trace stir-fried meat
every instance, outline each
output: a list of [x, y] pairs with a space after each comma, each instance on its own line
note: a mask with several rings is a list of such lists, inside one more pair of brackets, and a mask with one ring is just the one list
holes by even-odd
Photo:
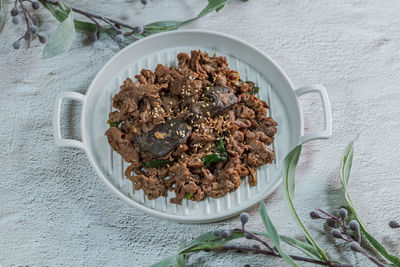
[[136, 82], [127, 77], [119, 91], [113, 98], [114, 111], [109, 114], [109, 123], [111, 127], [105, 133], [112, 148], [131, 164], [126, 170], [125, 174], [134, 184], [137, 190], [142, 189], [150, 200], [165, 195], [170, 191], [174, 191], [175, 195], [170, 201], [180, 205], [184, 199], [199, 201], [207, 197], [219, 198], [237, 189], [240, 185], [243, 178], [247, 178], [252, 187], [257, 184], [256, 169], [260, 166], [274, 162], [274, 152], [266, 146], [273, 143], [277, 128], [277, 123], [267, 115], [268, 104], [251, 93], [255, 84], [249, 81], [243, 82], [237, 72], [229, 69], [226, 58], [206, 54], [199, 51], [191, 51], [190, 56], [184, 52], [177, 55], [179, 65], [175, 68], [158, 64], [154, 72], [144, 69], [136, 77]]

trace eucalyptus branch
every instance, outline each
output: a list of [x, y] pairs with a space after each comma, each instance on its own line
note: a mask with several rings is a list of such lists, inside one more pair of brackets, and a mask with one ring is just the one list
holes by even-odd
[[[364, 249], [361, 246], [361, 236], [360, 225], [356, 220], [352, 220], [346, 225], [346, 219], [348, 216], [348, 211], [344, 208], [339, 209], [339, 218], [319, 208], [309, 213], [312, 219], [321, 219], [325, 220], [328, 226], [332, 228], [331, 233], [332, 237], [346, 241], [348, 243], [351, 250], [361, 253], [378, 266], [383, 267], [386, 265], [370, 254]], [[323, 217], [317, 212], [319, 212], [329, 217], [327, 218]], [[353, 234], [349, 232], [350, 229], [353, 233]], [[340, 231], [338, 228], [339, 225]]]
[[[39, 34], [39, 29], [37, 23], [33, 18], [30, 10], [27, 9], [23, 2], [31, 2], [32, 9], [36, 10], [40, 8], [40, 2], [61, 23], [49, 40], [43, 53], [43, 58], [48, 58], [59, 54], [69, 49], [75, 36], [75, 29], [91, 33], [89, 39], [93, 41], [97, 40], [100, 33], [103, 33], [107, 35], [120, 46], [126, 45], [139, 39], [159, 32], [174, 30], [195, 20], [200, 18], [213, 11], [220, 11], [229, 0], [209, 0], [207, 5], [196, 17], [183, 21], [161, 21], [155, 22], [145, 25], [132, 25], [114, 18], [108, 17], [72, 6], [65, 5], [62, 1], [56, 0], [15, 0], [14, 6], [11, 10], [12, 21], [15, 25], [19, 23], [19, 15], [22, 14], [26, 25], [26, 30], [24, 35], [13, 43], [14, 49], [18, 49], [22, 46], [20, 41], [24, 38], [29, 48], [31, 41], [37, 37], [41, 43], [46, 43], [47, 39], [43, 36]], [[82, 21], [74, 18], [74, 13], [84, 16], [89, 21]], [[142, 4], [146, 5], [148, 1], [142, 0]]]
[[[292, 266], [299, 266], [295, 261], [308, 262], [323, 266], [340, 267], [349, 267], [354, 265], [339, 263], [330, 259], [311, 235], [309, 231], [300, 219], [299, 215], [294, 206], [293, 200], [295, 185], [295, 169], [301, 153], [302, 146], [300, 144], [288, 154], [284, 161], [283, 175], [284, 181], [284, 188], [292, 214], [306, 238], [307, 242], [285, 236], [279, 235], [268, 215], [264, 202], [260, 203], [260, 215], [268, 233], [249, 231], [244, 227], [249, 220], [249, 215], [245, 213], [240, 214], [241, 228], [218, 230], [204, 234], [195, 239], [189, 246], [180, 249], [177, 253], [152, 266], [169, 266], [176, 256], [182, 258], [184, 254], [202, 250], [203, 251], [224, 252], [231, 251], [239, 253], [248, 252], [272, 257], [281, 258]], [[347, 208], [339, 208], [338, 217], [322, 209], [316, 209], [310, 212], [310, 217], [315, 220], [324, 220], [328, 226], [332, 228], [330, 233], [334, 238], [343, 240], [349, 244], [350, 250], [362, 254], [379, 267], [390, 266], [400, 266], [397, 256], [389, 254], [381, 244], [366, 231], [365, 225], [361, 223], [361, 219], [357, 214], [351, 202], [346, 188], [350, 171], [352, 156], [352, 142], [346, 149], [343, 159], [342, 174], [341, 176], [344, 194], [349, 206]], [[393, 263], [387, 265], [383, 262], [370, 254], [367, 249], [362, 247], [361, 237], [362, 235], [376, 248], [379, 253]], [[253, 240], [267, 247], [263, 249], [258, 245], [254, 243], [251, 247], [245, 246], [228, 244], [229, 241], [243, 237], [247, 239]], [[283, 242], [291, 246], [304, 253], [307, 257], [287, 254], [282, 250], [281, 245]], [[388, 223], [391, 228], [400, 228], [400, 222], [393, 220]], [[262, 236], [268, 238], [270, 242], [261, 239]], [[348, 208], [351, 212], [351, 216], [349, 215]], [[273, 242], [273, 246], [269, 244]]]

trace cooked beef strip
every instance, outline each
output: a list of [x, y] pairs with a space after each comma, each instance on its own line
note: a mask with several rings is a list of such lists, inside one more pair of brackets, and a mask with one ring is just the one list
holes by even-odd
[[140, 166], [141, 165], [139, 155], [135, 148], [129, 140], [125, 139], [126, 135], [126, 134], [122, 133], [117, 127], [110, 127], [106, 132], [105, 134], [107, 135], [108, 141], [112, 148], [118, 152], [124, 159], [126, 161], [132, 163], [132, 165], [136, 166]]
[[[154, 72], [144, 69], [135, 77], [136, 81], [127, 78], [113, 99], [114, 111], [109, 114], [109, 123], [119, 123], [119, 127], [111, 127], [105, 133], [111, 146], [131, 165], [127, 168], [125, 174], [134, 184], [137, 190], [142, 189], [149, 199], [167, 195], [167, 191], [174, 191], [176, 195], [170, 202], [180, 204], [184, 198], [197, 202], [207, 197], [221, 197], [238, 188], [245, 176], [253, 187], [257, 183], [256, 170], [261, 165], [272, 163], [275, 152], [266, 147], [274, 141], [277, 123], [267, 115], [268, 104], [249, 93], [255, 84], [251, 82], [242, 82], [238, 73], [229, 69], [226, 58], [217, 56], [210, 56], [199, 51], [192, 51], [190, 55], [183, 53], [177, 54], [178, 62], [177, 68], [158, 64]], [[218, 154], [216, 143], [220, 137], [227, 152], [227, 162], [218, 162], [206, 167], [203, 160], [207, 154]], [[155, 168], [143, 167], [143, 163], [151, 160], [163, 160], [170, 163], [170, 167]]]

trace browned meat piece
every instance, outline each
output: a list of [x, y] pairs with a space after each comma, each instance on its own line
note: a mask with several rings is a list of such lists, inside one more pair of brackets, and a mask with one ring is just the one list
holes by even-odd
[[267, 148], [265, 144], [261, 142], [256, 140], [252, 140], [252, 141], [248, 143], [249, 153], [248, 152], [247, 162], [250, 166], [257, 167], [265, 164], [272, 163], [274, 158], [274, 153], [268, 148]]
[[178, 62], [178, 68], [181, 69], [188, 68], [189, 66], [190, 56], [189, 58], [188, 54], [184, 53], [179, 53], [177, 56], [179, 64]]
[[225, 75], [219, 74], [215, 76], [215, 81], [213, 82], [217, 85], [223, 86], [227, 86], [227, 80]]
[[123, 120], [124, 119], [120, 112], [118, 111], [112, 111], [114, 112], [110, 112], [109, 115], [109, 121], [112, 122], [119, 122]]
[[122, 133], [117, 127], [110, 127], [105, 133], [112, 148], [120, 154], [125, 160], [125, 161], [130, 162], [135, 166], [140, 166], [140, 161], [139, 154], [135, 149], [131, 142], [129, 140], [125, 139], [126, 135], [126, 134]]
[[245, 146], [243, 143], [244, 138], [244, 134], [240, 131], [236, 131], [228, 140], [226, 147], [227, 152], [234, 157], [239, 157], [243, 154], [245, 150]]
[[140, 151], [147, 152], [155, 156], [156, 157], [160, 157], [166, 155], [174, 149], [180, 144], [185, 143], [191, 132], [191, 128], [186, 122], [181, 119], [172, 119], [160, 124], [156, 125], [153, 129], [141, 135], [135, 135], [134, 141]]
[[191, 56], [189, 62], [189, 66], [191, 70], [199, 74], [203, 77], [203, 76], [207, 77], [208, 76], [206, 71], [203, 70], [199, 61], [202, 54], [200, 51], [192, 50], [191, 52]]
[[241, 105], [240, 108], [236, 109], [236, 117], [240, 117], [238, 118], [253, 120], [255, 118], [255, 114], [254, 110], [251, 109], [244, 105]]
[[274, 140], [274, 137], [277, 131], [277, 123], [271, 118], [267, 118], [267, 119], [263, 121], [257, 126], [256, 130], [265, 133], [268, 137], [269, 138], [264, 141], [268, 144], [266, 145], [270, 145]]
[[205, 134], [201, 134], [193, 132], [190, 135], [190, 144], [205, 144], [210, 142], [214, 142], [216, 139], [215, 137]]
[[136, 176], [132, 176], [126, 177], [130, 180], [135, 183], [135, 189], [137, 190], [142, 189], [149, 199], [154, 199], [159, 197], [160, 196], [166, 196], [166, 192], [167, 190], [163, 180], [158, 177], [156, 172], [147, 172], [149, 173], [140, 174]]
[[190, 194], [194, 195], [198, 188], [198, 187], [194, 181], [190, 171], [187, 167], [185, 163], [175, 163], [170, 169], [169, 173], [170, 177], [176, 181], [175, 186], [176, 184], [175, 192], [176, 194], [175, 203], [180, 203], [182, 199], [184, 199], [186, 195], [186, 194]]

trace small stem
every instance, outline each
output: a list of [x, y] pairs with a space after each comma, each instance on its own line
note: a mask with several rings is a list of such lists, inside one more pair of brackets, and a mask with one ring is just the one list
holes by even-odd
[[28, 45], [28, 49], [30, 46], [31, 37], [30, 39], [31, 36], [30, 29], [31, 28], [30, 19], [27, 14], [27, 13], [29, 14], [27, 10], [25, 8], [22, 2], [22, 0], [18, 0], [18, 2], [19, 2], [24, 15], [24, 18], [27, 26], [27, 30], [24, 36], [27, 34], [29, 35], [29, 37], [27, 41], [29, 43], [27, 43]]
[[244, 231], [244, 226], [243, 229], [236, 228], [232, 230], [242, 232], [246, 234], [246, 233], [253, 239], [261, 243], [270, 250], [270, 252], [274, 254], [274, 255], [278, 255], [274, 249], [266, 242], [254, 234], [245, 230]]
[[381, 262], [376, 258], [371, 255], [363, 249], [361, 249], [360, 253], [366, 256], [366, 257], [377, 265], [381, 267], [385, 267], [385, 264]]
[[[208, 251], [221, 252], [227, 251], [246, 252], [251, 252], [256, 254], [260, 254], [277, 257], [281, 258], [282, 257], [278, 254], [273, 254], [272, 252], [260, 249], [254, 248], [245, 247], [241, 247], [233, 245], [226, 245], [219, 249], [210, 250]], [[294, 260], [306, 262], [325, 266], [333, 266], [331, 262], [329, 261], [326, 262], [318, 260], [303, 257], [294, 255], [290, 255], [290, 257]], [[343, 267], [351, 267], [354, 265], [343, 265]]]
[[333, 219], [345, 230], [347, 230], [347, 228], [343, 222], [342, 224], [342, 221], [336, 217], [329, 213], [319, 208], [316, 209], [316, 210], [326, 215], [332, 219]]

